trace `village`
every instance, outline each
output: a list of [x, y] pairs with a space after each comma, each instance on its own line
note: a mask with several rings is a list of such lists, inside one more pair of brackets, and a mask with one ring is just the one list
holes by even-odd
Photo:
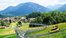
[[[41, 36], [43, 36], [43, 38], [44, 38], [44, 36], [46, 34], [46, 35], [49, 35], [52, 34], [53, 35], [54, 33], [56, 33], [56, 32], [58, 33], [58, 32], [60, 32], [60, 34], [62, 34], [62, 31], [64, 33], [65, 31], [64, 30], [66, 30], [65, 28], [66, 28], [66, 23], [59, 23], [59, 24], [55, 24], [55, 25], [46, 25], [46, 24], [40, 24], [40, 23], [31, 23], [31, 21], [35, 20], [36, 18], [28, 18], [28, 19], [26, 17], [18, 17], [18, 16], [17, 17], [7, 17], [7, 18], [0, 18], [0, 29], [2, 29], [3, 31], [2, 33], [4, 33], [4, 30], [6, 30], [5, 32], [7, 32], [7, 34], [14, 34], [14, 38], [18, 37], [18, 38], [23, 38], [24, 37], [24, 38], [34, 38], [34, 37], [37, 38], [38, 35], [40, 37], [42, 38]], [[0, 34], [1, 36], [2, 34]], [[63, 25], [65, 25], [63, 26]], [[3, 30], [3, 29], [5, 29]], [[17, 34], [15, 35], [15, 34]], [[13, 29], [14, 29], [14, 30]], [[8, 32], [7, 31], [8, 31]], [[12, 32], [13, 31], [13, 32]], [[11, 37], [11, 36], [10, 37]], [[13, 36], [12, 36], [13, 37]], [[53, 36], [54, 37], [54, 36]], [[9, 37], [8, 38], [9, 38]]]
[[[27, 23], [28, 21], [28, 23], [36, 18], [28, 18], [28, 19], [25, 17], [20, 17], [16, 16], [18, 17], [12, 17], [0, 18], [0, 28], [4, 28], [8, 27], [10, 23], [19, 21], [25, 23]], [[1, 23], [2, 23], [2, 24], [1, 25]]]

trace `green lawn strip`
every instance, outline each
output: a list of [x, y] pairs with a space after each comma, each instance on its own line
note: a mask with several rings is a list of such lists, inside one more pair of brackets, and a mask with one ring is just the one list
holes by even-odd
[[11, 35], [7, 35], [3, 36], [4, 35], [0, 36], [0, 38], [16, 38], [16, 34], [9, 34]]

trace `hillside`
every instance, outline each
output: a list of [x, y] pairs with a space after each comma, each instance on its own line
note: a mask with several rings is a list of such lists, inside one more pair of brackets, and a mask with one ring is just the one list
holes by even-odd
[[0, 15], [0, 18], [5, 17], [2, 15]]
[[0, 18], [9, 17], [11, 16], [5, 15], [1, 15], [0, 13]]

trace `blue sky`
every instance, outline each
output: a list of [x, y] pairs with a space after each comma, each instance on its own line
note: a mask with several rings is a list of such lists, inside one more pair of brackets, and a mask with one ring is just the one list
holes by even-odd
[[59, 4], [65, 4], [66, 2], [66, 0], [0, 0], [0, 10], [3, 10], [9, 6], [15, 6], [21, 3], [32, 2], [39, 4], [46, 7], [47, 6], [53, 5], [52, 6]]

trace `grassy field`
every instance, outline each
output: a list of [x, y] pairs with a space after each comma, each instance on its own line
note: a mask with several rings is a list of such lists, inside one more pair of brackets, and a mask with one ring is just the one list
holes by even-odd
[[54, 33], [42, 36], [36, 36], [36, 38], [66, 38], [66, 30], [63, 31]]
[[[0, 38], [16, 38], [16, 36], [15, 32], [13, 28], [14, 27], [16, 26], [16, 21], [15, 23], [11, 23], [10, 26], [10, 27], [4, 29], [0, 29]], [[12, 25], [12, 26], [11, 27], [11, 25]]]
[[51, 25], [47, 27], [47, 28], [43, 30], [30, 33], [30, 35], [41, 34], [48, 33], [46, 32], [50, 31], [53, 26], [58, 25], [58, 26], [60, 29], [61, 30], [64, 28], [66, 28], [66, 23], [58, 23], [60, 24]]
[[0, 29], [0, 38], [10, 38], [8, 37], [12, 38], [16, 37], [15, 32], [14, 30], [10, 28], [5, 28], [7, 29]]
[[[10, 28], [0, 29], [0, 38], [16, 38], [16, 36], [15, 32], [13, 28], [15, 27], [17, 22], [13, 23], [11, 23], [10, 26]], [[64, 38], [66, 34], [66, 30], [64, 32], [63, 30], [61, 34], [60, 32], [52, 34], [41, 36], [39, 38], [45, 37], [43, 38], [48, 38], [49, 35], [49, 38], [56, 38], [54, 37], [58, 38], [62, 38], [63, 37]], [[54, 25], [50, 25], [52, 26], [49, 26], [45, 29], [43, 30], [30, 33], [28, 34], [33, 35], [38, 34], [42, 34], [46, 33], [51, 30], [51, 29]], [[18, 29], [23, 30], [30, 30], [28, 29], [33, 30], [37, 28], [44, 28], [42, 27], [30, 28], [29, 27], [29, 23], [23, 23], [24, 26], [23, 26]], [[58, 25], [60, 29], [66, 28], [66, 23], [60, 23], [55, 25], [57, 25]], [[62, 34], [63, 34], [63, 35], [62, 36]], [[37, 38], [38, 38], [39, 37], [37, 37]]]
[[17, 38], [15, 34], [11, 34], [7, 35], [4, 35], [0, 36], [0, 38]]

